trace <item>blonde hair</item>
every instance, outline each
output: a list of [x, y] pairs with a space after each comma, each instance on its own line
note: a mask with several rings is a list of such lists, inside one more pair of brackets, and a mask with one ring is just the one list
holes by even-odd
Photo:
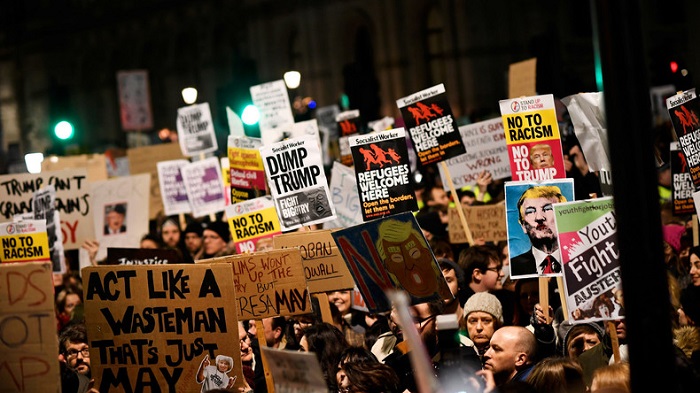
[[555, 186], [534, 186], [529, 188], [522, 194], [517, 203], [517, 208], [519, 212], [519, 221], [522, 225], [523, 219], [523, 211], [522, 206], [525, 199], [538, 198], [557, 198], [559, 202], [565, 202], [568, 200], [563, 196], [559, 187]]
[[598, 368], [594, 371], [591, 386], [591, 392], [595, 393], [596, 390], [604, 388], [616, 388], [625, 393], [631, 393], [630, 378], [630, 370], [628, 362], [620, 362]]
[[421, 233], [416, 230], [415, 229], [410, 221], [405, 222], [393, 219], [382, 222], [379, 226], [378, 231], [379, 235], [376, 244], [377, 251], [381, 259], [385, 260], [387, 257], [383, 242], [385, 241], [396, 242], [402, 242], [408, 239], [413, 233], [424, 248], [428, 247]]

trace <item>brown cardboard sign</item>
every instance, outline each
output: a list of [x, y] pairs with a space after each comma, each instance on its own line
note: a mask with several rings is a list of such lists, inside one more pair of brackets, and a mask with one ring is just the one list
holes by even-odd
[[334, 241], [330, 230], [320, 230], [316, 231], [296, 232], [273, 236], [273, 248], [281, 249], [298, 247], [300, 251], [306, 279], [310, 293], [315, 293], [354, 288], [355, 284], [351, 274]]
[[509, 71], [509, 89], [508, 98], [515, 98], [523, 96], [532, 96], [537, 94], [536, 89], [536, 57], [519, 62], [510, 64]]
[[238, 306], [238, 320], [259, 319], [276, 316], [289, 316], [311, 313], [311, 303], [303, 268], [301, 254], [298, 248], [289, 248], [280, 250], [274, 250], [208, 259], [200, 262], [225, 262], [231, 264], [233, 271], [233, 281], [236, 291]]
[[60, 372], [57, 357], [58, 351], [52, 278], [52, 267], [50, 263], [36, 262], [10, 263], [0, 265], [0, 354], [0, 380], [2, 384], [0, 391], [27, 392], [57, 392], [60, 388]]
[[149, 215], [149, 219], [156, 219], [163, 210], [163, 206], [157, 169], [157, 163], [160, 161], [166, 161], [180, 159], [187, 159], [183, 155], [178, 144], [173, 143], [155, 145], [133, 148], [127, 150], [130, 172], [132, 175], [136, 174], [147, 173], [151, 174], [151, 181]]
[[[482, 238], [486, 241], [497, 242], [503, 240], [507, 240], [507, 234], [505, 208], [504, 204], [494, 204], [490, 205], [474, 206], [463, 209], [468, 225], [472, 233], [474, 239]], [[467, 238], [462, 227], [456, 207], [450, 207], [448, 213], [448, 230], [451, 243], [456, 244], [467, 243]]]
[[235, 295], [231, 267], [226, 264], [99, 266], [83, 268], [85, 288], [85, 314], [89, 341], [91, 365], [96, 388], [101, 392], [145, 391], [198, 392], [218, 388], [243, 387], [244, 381], [241, 366], [239, 345], [233, 337], [238, 337], [238, 326], [234, 301]]

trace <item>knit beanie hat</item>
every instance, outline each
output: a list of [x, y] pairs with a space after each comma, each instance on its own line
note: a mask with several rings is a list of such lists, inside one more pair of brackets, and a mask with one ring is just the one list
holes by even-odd
[[668, 224], [663, 226], [663, 239], [673, 248], [676, 253], [680, 252], [681, 244], [681, 238], [686, 231], [685, 227], [681, 225], [673, 224]]
[[477, 292], [468, 299], [464, 306], [464, 318], [466, 319], [471, 312], [480, 311], [488, 313], [503, 323], [503, 313], [502, 306], [497, 297], [487, 292]]
[[226, 242], [230, 242], [230, 231], [228, 223], [217, 221], [208, 223], [204, 223], [203, 226], [204, 230], [210, 230], [215, 232]]
[[197, 222], [193, 222], [189, 224], [188, 224], [184, 231], [183, 232], [183, 236], [189, 233], [194, 233], [198, 235], [201, 238], [203, 233], [203, 229], [202, 224], [201, 224]]

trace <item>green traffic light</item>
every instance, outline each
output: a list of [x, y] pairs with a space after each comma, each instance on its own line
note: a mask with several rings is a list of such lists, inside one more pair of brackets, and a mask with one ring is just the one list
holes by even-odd
[[72, 124], [67, 121], [62, 121], [57, 123], [54, 128], [54, 132], [57, 138], [64, 140], [71, 138], [73, 136], [74, 130]]

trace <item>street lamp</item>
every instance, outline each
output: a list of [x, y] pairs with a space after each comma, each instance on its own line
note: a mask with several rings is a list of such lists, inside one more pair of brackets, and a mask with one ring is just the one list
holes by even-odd
[[185, 103], [189, 105], [193, 104], [196, 102], [198, 93], [197, 89], [192, 87], [187, 87], [182, 90], [182, 96]]
[[300, 83], [301, 75], [298, 71], [289, 71], [284, 74], [284, 80], [287, 87], [287, 88], [291, 89], [295, 89], [299, 87]]
[[25, 162], [27, 169], [29, 173], [36, 174], [41, 173], [41, 165], [44, 159], [43, 153], [29, 153], [25, 155]]

